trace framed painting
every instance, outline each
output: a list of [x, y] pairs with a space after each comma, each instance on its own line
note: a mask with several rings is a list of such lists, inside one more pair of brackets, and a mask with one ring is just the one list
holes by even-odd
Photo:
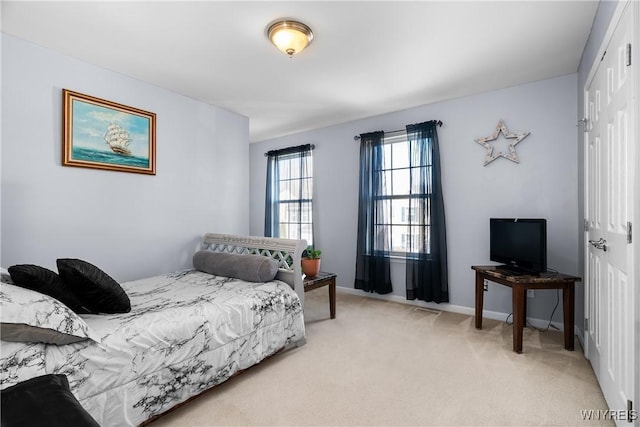
[[155, 175], [155, 165], [156, 143], [155, 139], [156, 115], [146, 111], [64, 89], [63, 90], [63, 142], [62, 165]]

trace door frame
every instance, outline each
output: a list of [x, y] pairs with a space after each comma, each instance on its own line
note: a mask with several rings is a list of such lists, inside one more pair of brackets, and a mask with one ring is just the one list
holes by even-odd
[[[636, 72], [635, 81], [635, 90], [632, 96], [632, 104], [634, 109], [635, 135], [636, 139], [635, 158], [635, 197], [633, 201], [634, 210], [633, 223], [635, 226], [635, 233], [632, 229], [634, 262], [635, 314], [635, 358], [636, 374], [634, 402], [634, 408], [639, 414], [640, 404], [640, 357], [640, 229], [637, 227], [640, 226], [640, 144], [637, 143], [640, 138], [640, 72]], [[634, 41], [632, 48], [632, 61], [636, 61], [640, 64], [640, 5], [637, 1], [633, 1], [631, 5], [632, 20], [634, 31], [633, 37]], [[640, 427], [640, 419], [637, 419], [634, 424]]]
[[[634, 327], [635, 342], [634, 357], [636, 367], [640, 366], [640, 322], [640, 145], [637, 140], [640, 135], [640, 78], [638, 72], [631, 76], [635, 81], [633, 85], [632, 103], [633, 115], [632, 119], [635, 125], [636, 147], [634, 151], [635, 163], [633, 182], [635, 187], [634, 198], [631, 202], [634, 210], [632, 219], [632, 250], [634, 258], [633, 267], [635, 312]], [[603, 56], [626, 8], [629, 7], [632, 18], [632, 25], [634, 29], [631, 57], [637, 67], [640, 62], [640, 2], [631, 0], [619, 1], [609, 23], [599, 48], [592, 63], [584, 85], [581, 89], [583, 96], [582, 113], [585, 118], [588, 109], [586, 92], [592, 83]], [[581, 226], [583, 230], [583, 278], [587, 279], [589, 266], [588, 233], [583, 226], [588, 210], [588, 200], [587, 196], [588, 186], [586, 176], [588, 169], [586, 152], [588, 143], [587, 139], [583, 137], [583, 207], [584, 211], [581, 220]], [[634, 410], [638, 411], [640, 407], [640, 380], [636, 379], [634, 387]], [[588, 320], [589, 310], [589, 293], [585, 284], [584, 299], [584, 318]], [[586, 358], [588, 355], [588, 327], [582, 331], [582, 341]], [[636, 420], [634, 424], [640, 427], [640, 421]], [[576, 325], [576, 334], [580, 335]], [[640, 372], [636, 372], [637, 379]]]

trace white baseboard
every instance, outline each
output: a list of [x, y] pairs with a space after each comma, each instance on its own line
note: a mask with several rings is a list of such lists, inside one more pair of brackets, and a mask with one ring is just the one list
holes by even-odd
[[[581, 332], [577, 326], [574, 326], [574, 334], [580, 343], [580, 344], [583, 349], [587, 349], [586, 348], [584, 344], [584, 337]], [[586, 357], [586, 353], [585, 351], [585, 355]]]
[[[471, 307], [461, 306], [448, 303], [433, 303], [416, 300], [407, 300], [401, 296], [388, 294], [384, 295], [367, 292], [357, 289], [337, 286], [337, 291], [355, 295], [410, 305], [435, 310], [450, 312], [475, 316], [475, 308]], [[486, 310], [483, 310], [483, 317], [494, 320], [505, 321], [510, 313], [505, 313]], [[548, 320], [533, 318], [527, 318], [527, 322], [537, 328], [545, 329], [549, 323]], [[551, 325], [560, 331], [563, 331], [563, 323], [551, 322]]]

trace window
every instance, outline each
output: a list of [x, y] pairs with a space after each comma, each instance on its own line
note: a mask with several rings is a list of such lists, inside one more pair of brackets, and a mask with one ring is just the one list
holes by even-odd
[[265, 236], [307, 240], [308, 245], [313, 245], [313, 212], [312, 205], [313, 183], [312, 146], [303, 146], [269, 152], [267, 179], [267, 200], [265, 208]]
[[[380, 166], [373, 171], [380, 183], [380, 193], [374, 196], [374, 201], [382, 215], [377, 215], [375, 225], [378, 233], [386, 235], [385, 248], [379, 248], [398, 256], [420, 251], [429, 251], [429, 202], [431, 183], [431, 160], [420, 156], [417, 149], [413, 148], [404, 133], [399, 136], [391, 137], [385, 136]], [[426, 181], [420, 178], [421, 174], [426, 174]]]
[[278, 160], [279, 176], [278, 186], [279, 190], [279, 233], [278, 237], [294, 239], [304, 239], [312, 246], [312, 161], [311, 152], [306, 156], [285, 156]]
[[440, 121], [432, 120], [427, 122], [405, 125], [406, 132], [394, 132], [393, 138], [381, 131], [360, 134], [360, 163], [357, 243], [354, 288], [382, 294], [392, 292], [390, 268], [390, 257], [405, 257], [407, 299], [420, 299], [425, 301], [448, 302], [448, 283], [445, 216], [441, 180], [440, 154], [437, 131]]

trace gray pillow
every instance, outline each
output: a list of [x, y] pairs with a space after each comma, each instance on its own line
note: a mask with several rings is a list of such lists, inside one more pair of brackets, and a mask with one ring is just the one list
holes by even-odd
[[278, 270], [278, 264], [276, 260], [267, 256], [257, 255], [243, 255], [227, 253], [219, 253], [208, 251], [197, 251], [193, 257], [193, 266], [197, 270], [218, 276], [229, 277], [251, 282], [267, 282], [273, 280]]

